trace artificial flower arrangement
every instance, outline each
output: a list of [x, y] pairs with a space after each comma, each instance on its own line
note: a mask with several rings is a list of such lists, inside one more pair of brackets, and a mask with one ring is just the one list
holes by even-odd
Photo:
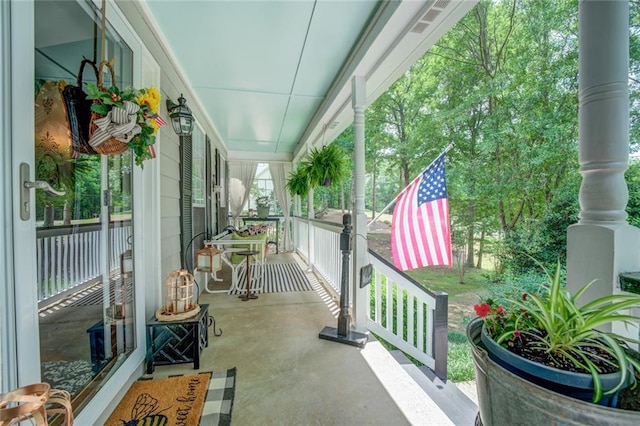
[[[616, 394], [621, 389], [635, 382], [634, 375], [640, 374], [640, 364], [631, 353], [625, 342], [638, 344], [637, 340], [598, 329], [617, 321], [628, 323], [637, 322], [640, 318], [627, 313], [629, 309], [640, 307], [640, 295], [617, 294], [600, 297], [582, 304], [577, 301], [594, 282], [588, 283], [574, 294], [563, 288], [561, 277], [561, 268], [559, 263], [554, 275], [547, 273], [548, 282], [542, 285], [540, 294], [512, 292], [495, 299], [489, 298], [474, 306], [474, 310], [484, 323], [483, 339], [488, 349], [495, 344], [525, 359], [555, 369], [591, 375], [593, 382], [593, 402], [598, 402], [605, 395]], [[603, 389], [601, 378], [608, 373], [621, 373], [609, 389]]]
[[271, 203], [271, 200], [269, 196], [261, 196], [256, 199], [256, 205], [259, 207], [270, 207]]
[[144, 160], [155, 158], [154, 145], [158, 128], [166, 123], [158, 114], [161, 97], [159, 90], [152, 86], [148, 88], [138, 89], [131, 87], [120, 90], [116, 85], [102, 91], [98, 85], [87, 83], [88, 98], [95, 100], [90, 110], [102, 117], [94, 120], [97, 127], [96, 131], [92, 134], [89, 143], [95, 147], [107, 140], [113, 138], [125, 144], [129, 148], [133, 150], [136, 164], [141, 166]]

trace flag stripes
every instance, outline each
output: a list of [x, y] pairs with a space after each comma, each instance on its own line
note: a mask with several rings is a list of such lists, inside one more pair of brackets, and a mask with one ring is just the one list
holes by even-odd
[[402, 270], [406, 270], [435, 265], [445, 265], [452, 266], [452, 259], [450, 237], [449, 212], [445, 176], [444, 152], [401, 192], [397, 199], [392, 219], [392, 254], [395, 266]]

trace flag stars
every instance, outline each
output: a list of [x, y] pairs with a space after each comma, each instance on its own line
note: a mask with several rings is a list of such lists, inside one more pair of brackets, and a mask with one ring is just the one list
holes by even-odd
[[422, 178], [419, 182], [419, 187], [417, 193], [417, 199], [418, 205], [447, 197], [445, 180], [444, 175], [444, 164], [443, 157], [437, 161], [423, 173]]

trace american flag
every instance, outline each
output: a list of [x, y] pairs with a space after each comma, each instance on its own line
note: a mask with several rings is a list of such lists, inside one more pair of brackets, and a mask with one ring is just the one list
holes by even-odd
[[167, 124], [165, 120], [158, 114], [154, 114], [151, 118], [155, 120], [158, 125], [159, 126], [163, 126]]
[[391, 240], [392, 244], [392, 253], [395, 266], [403, 271], [433, 265], [445, 265], [452, 266], [452, 258], [450, 236], [449, 212], [445, 176], [445, 153], [443, 153], [398, 195], [392, 218]]

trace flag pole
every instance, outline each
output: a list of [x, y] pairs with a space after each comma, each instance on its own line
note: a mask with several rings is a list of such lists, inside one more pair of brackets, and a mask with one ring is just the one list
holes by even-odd
[[[398, 197], [406, 191], [410, 185], [407, 185], [404, 189], [397, 194], [392, 201], [388, 203], [388, 205], [383, 208], [367, 225], [368, 228], [374, 223], [397, 201]], [[448, 153], [453, 147], [455, 143], [450, 143], [440, 154], [411, 181], [412, 182], [422, 174], [427, 169], [433, 165], [436, 160], [442, 155]]]

